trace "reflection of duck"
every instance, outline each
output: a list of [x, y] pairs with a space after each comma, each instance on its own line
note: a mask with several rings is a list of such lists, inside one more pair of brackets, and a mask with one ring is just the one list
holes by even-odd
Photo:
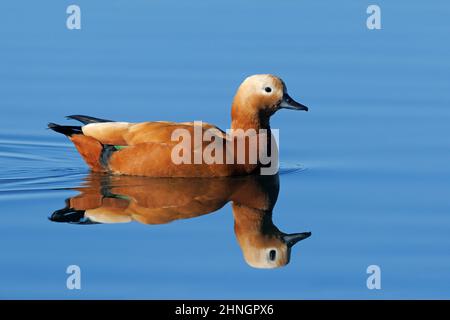
[[[277, 111], [281, 109], [303, 110], [308, 111], [307, 107], [293, 100], [288, 94], [284, 82], [279, 78], [272, 75], [255, 75], [247, 78], [240, 86], [232, 103], [232, 119], [231, 128], [234, 132], [229, 134], [210, 124], [196, 124], [192, 122], [180, 123], [162, 121], [134, 123], [118, 122], [78, 115], [67, 117], [82, 122], [84, 126], [62, 126], [50, 122], [49, 128], [70, 138], [83, 158], [93, 171], [142, 176], [163, 177], [204, 177], [237, 176], [256, 173], [268, 164], [265, 160], [253, 161], [251, 155], [271, 154], [275, 158], [275, 149], [268, 134], [270, 117]], [[261, 142], [249, 143], [247, 138], [238, 135], [242, 130]], [[235, 142], [246, 146], [238, 148], [233, 147]], [[183, 160], [174, 160], [179, 154], [183, 154]], [[209, 137], [206, 142], [201, 139], [205, 134]], [[184, 147], [179, 149], [180, 138]], [[198, 160], [199, 155], [204, 158]], [[275, 161], [270, 162], [273, 166]]]
[[231, 200], [235, 224], [235, 233], [245, 259], [249, 265], [259, 268], [272, 268], [286, 265], [289, 261], [291, 247], [297, 242], [310, 236], [310, 232], [290, 234], [283, 233], [272, 223], [272, 210], [277, 200], [279, 188], [279, 176], [252, 176], [229, 178], [203, 179], [199, 178], [154, 178], [123, 176], [115, 176], [100, 174], [91, 174], [83, 187], [77, 189], [81, 194], [67, 199], [65, 208], [54, 212], [50, 218], [51, 221], [83, 224], [96, 223], [121, 223], [135, 221], [145, 224], [163, 224], [179, 219], [193, 218], [216, 211]]

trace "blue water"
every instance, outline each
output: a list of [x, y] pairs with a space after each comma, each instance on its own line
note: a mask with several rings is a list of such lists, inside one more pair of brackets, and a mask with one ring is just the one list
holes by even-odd
[[[76, 1], [82, 12], [82, 29], [69, 31], [65, 26], [69, 1], [17, 1], [0, 2], [0, 103], [2, 123], [0, 133], [0, 298], [348, 298], [361, 299], [450, 298], [450, 139], [450, 4], [446, 1], [376, 1], [382, 11], [382, 30], [367, 30], [366, 23], [368, 1], [188, 1]], [[253, 268], [246, 263], [234, 232], [232, 210], [229, 202], [214, 213], [161, 225], [134, 223], [84, 225], [49, 221], [52, 212], [65, 207], [65, 201], [88, 188], [91, 175], [71, 144], [62, 136], [44, 129], [49, 121], [65, 123], [64, 116], [76, 113], [127, 121], [160, 120], [186, 121], [203, 120], [228, 129], [231, 99], [241, 80], [253, 73], [274, 73], [286, 81], [291, 96], [310, 107], [310, 112], [281, 111], [272, 119], [272, 128], [280, 128], [280, 151], [282, 166], [279, 195], [273, 213], [273, 223], [285, 233], [311, 231], [313, 236], [293, 246], [290, 264], [270, 271]], [[66, 289], [66, 267], [75, 263], [82, 269], [82, 290]], [[368, 265], [381, 266], [381, 290], [368, 290], [366, 284]]]

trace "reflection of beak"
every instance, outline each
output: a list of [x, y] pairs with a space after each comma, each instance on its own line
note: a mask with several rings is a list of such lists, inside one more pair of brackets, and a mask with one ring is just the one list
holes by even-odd
[[307, 238], [311, 236], [311, 232], [302, 232], [304, 233], [299, 233], [289, 234], [283, 235], [282, 238], [286, 244], [290, 247], [291, 247], [297, 243], [298, 242]]
[[308, 107], [302, 104], [297, 102], [293, 99], [286, 93], [284, 93], [282, 100], [279, 106], [282, 108], [296, 110], [301, 110], [308, 111]]

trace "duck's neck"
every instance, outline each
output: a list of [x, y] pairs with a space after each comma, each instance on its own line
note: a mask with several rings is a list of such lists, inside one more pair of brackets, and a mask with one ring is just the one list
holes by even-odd
[[232, 119], [231, 125], [231, 129], [235, 130], [240, 129], [244, 130], [245, 131], [250, 129], [254, 129], [258, 134], [261, 129], [265, 129], [270, 130], [270, 125], [269, 120], [265, 120], [265, 121], [258, 118], [253, 118], [243, 119], [239, 118], [237, 119]]
[[[234, 139], [238, 142], [235, 147], [244, 143], [245, 149], [240, 152], [245, 151], [246, 159], [252, 155], [257, 157], [257, 163], [252, 162], [248, 162], [243, 165], [244, 170], [247, 174], [255, 172], [262, 166], [260, 160], [261, 155], [266, 155], [270, 157], [272, 153], [272, 146], [269, 116], [263, 114], [252, 112], [252, 109], [239, 108], [238, 105], [233, 105], [232, 112], [232, 119], [231, 126], [232, 132], [230, 138]], [[247, 139], [247, 137], [256, 136], [258, 138], [256, 143], [251, 143], [251, 141], [256, 141], [251, 138]], [[235, 156], [239, 151], [234, 150]], [[265, 137], [265, 141], [260, 139]]]
[[233, 104], [231, 118], [232, 116], [231, 129], [235, 130], [240, 129], [245, 131], [249, 129], [254, 129], [258, 134], [260, 129], [265, 129], [270, 130], [270, 120], [269, 122], [270, 117], [264, 114], [260, 114], [251, 112], [246, 112], [234, 105]]

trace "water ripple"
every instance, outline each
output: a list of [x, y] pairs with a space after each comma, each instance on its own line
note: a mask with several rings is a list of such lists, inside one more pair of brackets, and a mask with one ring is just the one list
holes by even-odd
[[70, 148], [70, 144], [58, 143], [42, 140], [37, 141], [32, 137], [21, 137], [16, 140], [9, 138], [0, 137], [0, 162], [2, 165], [0, 168], [0, 199], [8, 198], [22, 193], [39, 192], [63, 188], [78, 186], [88, 172], [79, 159], [74, 148]]

